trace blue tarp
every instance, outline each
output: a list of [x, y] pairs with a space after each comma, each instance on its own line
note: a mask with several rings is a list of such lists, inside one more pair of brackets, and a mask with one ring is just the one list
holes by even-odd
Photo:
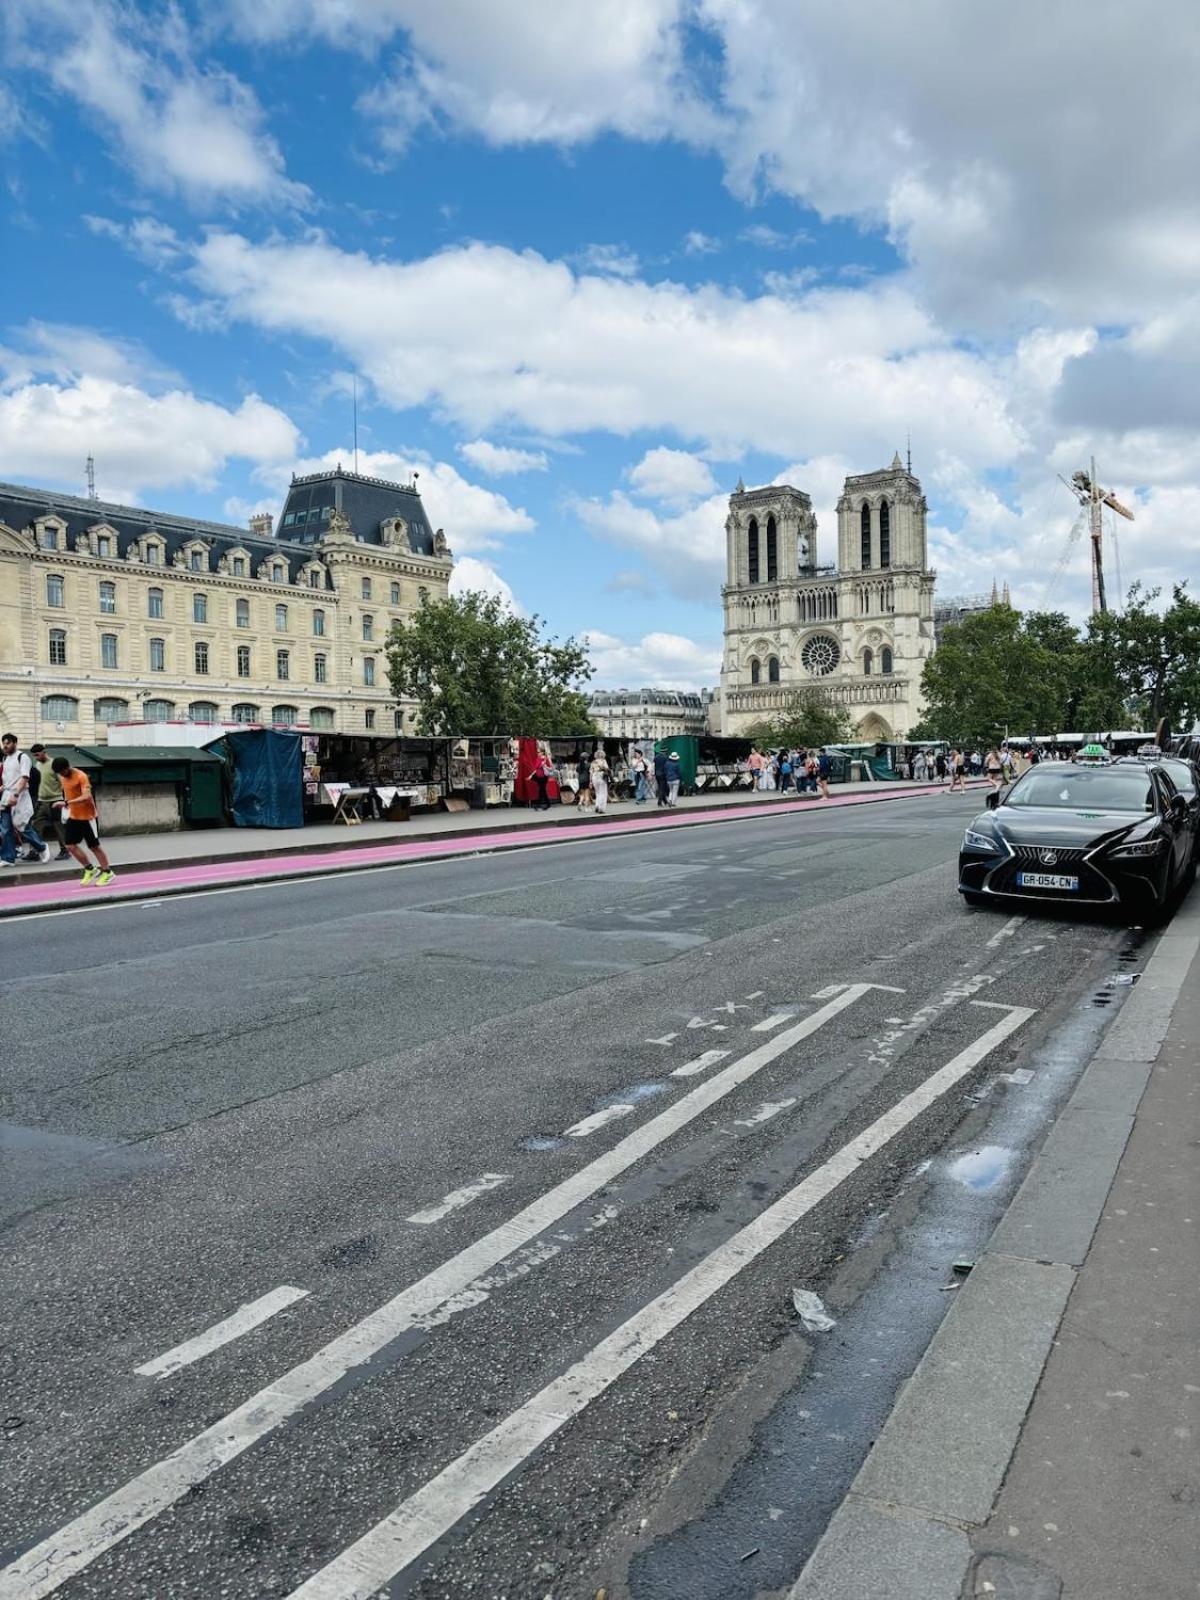
[[223, 742], [232, 760], [232, 814], [234, 825], [243, 827], [298, 828], [304, 826], [301, 737], [297, 734], [264, 729], [249, 729], [225, 735]]

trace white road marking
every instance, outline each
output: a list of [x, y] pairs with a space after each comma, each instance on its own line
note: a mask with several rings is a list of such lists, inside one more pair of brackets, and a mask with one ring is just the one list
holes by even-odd
[[678, 1067], [671, 1072], [670, 1076], [680, 1078], [697, 1076], [727, 1057], [731, 1053], [727, 1050], [712, 1049], [707, 1051], [693, 1060]]
[[281, 1286], [253, 1301], [243, 1305], [231, 1315], [199, 1335], [176, 1346], [149, 1362], [134, 1369], [137, 1374], [162, 1379], [250, 1331], [283, 1309], [308, 1295], [309, 1290], [288, 1286]]
[[634, 1113], [636, 1109], [635, 1105], [628, 1103], [617, 1103], [608, 1106], [584, 1118], [564, 1131], [564, 1137], [583, 1138], [612, 1122]]
[[441, 1220], [447, 1215], [468, 1205], [481, 1194], [498, 1187], [508, 1181], [508, 1174], [485, 1173], [471, 1183], [447, 1194], [440, 1203], [417, 1212], [405, 1218], [410, 1223], [421, 1225], [430, 1225]]
[[841, 992], [846, 986], [842, 984], [835, 983], [826, 986], [813, 994], [813, 999], [827, 999]]
[[733, 1127], [752, 1127], [767, 1121], [796, 1103], [796, 1097], [790, 1097], [778, 1102], [765, 1102], [746, 1118], [734, 1120]]
[[760, 1045], [684, 1095], [591, 1162], [349, 1328], [316, 1353], [30, 1549], [0, 1573], [0, 1600], [40, 1600], [270, 1433], [454, 1295], [533, 1240], [763, 1068], [879, 986], [863, 982], [849, 987], [826, 1005]]
[[766, 1250], [960, 1080], [1035, 1013], [1028, 1008], [1014, 1008], [984, 1034], [655, 1299], [648, 1303], [568, 1370], [485, 1435], [347, 1549], [294, 1590], [288, 1600], [367, 1600], [394, 1576], [406, 1570], [534, 1452]]
[[645, 1041], [646, 1043], [665, 1046], [669, 1046], [678, 1036], [678, 1032], [673, 1032], [659, 1038], [652, 1038]]
[[744, 997], [747, 1001], [763, 997], [765, 993], [765, 991], [758, 990], [748, 994]]
[[1006, 939], [1013, 937], [1019, 928], [1024, 925], [1027, 919], [1024, 915], [1017, 915], [1012, 918], [986, 941], [986, 948], [995, 949]]
[[751, 1032], [771, 1032], [781, 1026], [796, 1014], [796, 1008], [792, 1007], [778, 1011], [753, 1025]]
[[692, 1030], [712, 1027], [713, 1023], [710, 1018], [694, 1017], [686, 1025], [688, 1030]]

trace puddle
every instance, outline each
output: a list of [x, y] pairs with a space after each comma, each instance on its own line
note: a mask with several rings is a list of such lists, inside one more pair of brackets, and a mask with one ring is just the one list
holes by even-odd
[[948, 1165], [948, 1176], [977, 1193], [986, 1193], [994, 1188], [1003, 1180], [1013, 1157], [1013, 1152], [1008, 1148], [997, 1145], [986, 1145], [959, 1156]]
[[564, 1137], [540, 1135], [526, 1138], [518, 1142], [518, 1148], [530, 1151], [541, 1152], [558, 1149], [566, 1143]]

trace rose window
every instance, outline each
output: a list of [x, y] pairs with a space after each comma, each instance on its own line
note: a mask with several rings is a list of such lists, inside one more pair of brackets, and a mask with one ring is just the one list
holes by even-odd
[[804, 667], [811, 675], [822, 676], [827, 675], [834, 671], [840, 659], [840, 649], [836, 639], [828, 635], [816, 635], [809, 639], [802, 648], [801, 659]]

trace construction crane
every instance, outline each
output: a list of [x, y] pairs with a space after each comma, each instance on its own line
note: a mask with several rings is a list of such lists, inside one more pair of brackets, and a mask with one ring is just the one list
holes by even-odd
[[[1094, 615], [1107, 612], [1103, 558], [1103, 508], [1106, 506], [1127, 520], [1134, 521], [1134, 513], [1117, 500], [1113, 493], [1102, 488], [1097, 482], [1094, 457], [1091, 459], [1090, 472], [1076, 471], [1069, 480], [1061, 479], [1086, 511], [1090, 534], [1092, 562], [1092, 611]], [[1060, 567], [1064, 565], [1078, 529], [1073, 527]]]

